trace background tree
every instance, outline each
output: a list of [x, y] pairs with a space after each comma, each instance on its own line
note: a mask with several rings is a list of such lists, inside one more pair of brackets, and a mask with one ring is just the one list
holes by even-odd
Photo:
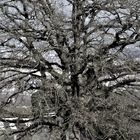
[[[118, 139], [126, 139], [139, 138], [140, 125], [139, 112], [139, 85], [140, 61], [135, 58], [139, 55], [140, 27], [140, 2], [137, 0], [73, 0], [54, 1], [48, 0], [1, 0], [0, 5], [1, 13], [0, 24], [0, 30], [1, 34], [0, 41], [0, 84], [1, 94], [8, 91], [8, 98], [1, 103], [1, 109], [7, 109], [14, 99], [20, 95], [27, 93], [31, 95], [32, 108], [33, 112], [30, 116], [32, 123], [30, 126], [21, 128], [14, 132], [9, 133], [12, 134], [18, 133], [19, 139], [28, 133], [32, 134], [40, 129], [48, 128], [51, 139], [68, 139], [90, 140], [95, 139], [99, 140], [112, 138], [113, 140]], [[24, 114], [12, 114], [19, 118], [13, 121], [19, 124], [28, 121], [21, 119]], [[133, 48], [137, 53], [131, 55]], [[53, 111], [54, 115], [50, 115]]]

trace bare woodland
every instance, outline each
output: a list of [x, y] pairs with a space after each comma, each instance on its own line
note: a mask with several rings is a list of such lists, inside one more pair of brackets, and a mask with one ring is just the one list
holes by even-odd
[[[18, 129], [13, 131], [3, 132], [2, 135], [7, 135], [6, 140], [16, 134], [18, 140], [30, 140], [32, 136], [42, 130], [47, 130], [45, 139], [43, 136], [41, 139], [50, 140], [140, 140], [140, 61], [139, 57], [140, 51], [140, 0], [46, 0], [1, 0], [0, 3], [0, 95], [0, 121], [8, 123], [15, 123]], [[29, 96], [22, 101], [18, 98], [24, 95]], [[22, 125], [28, 122], [32, 122], [29, 126]], [[8, 117], [15, 118], [10, 120], [4, 119]], [[19, 111], [16, 111], [20, 105]], [[25, 111], [22, 110], [24, 105]]]

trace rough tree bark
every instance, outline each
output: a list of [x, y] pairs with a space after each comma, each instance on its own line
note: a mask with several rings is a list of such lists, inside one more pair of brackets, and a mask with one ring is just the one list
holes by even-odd
[[[109, 139], [116, 140], [126, 140], [134, 138], [139, 139], [140, 124], [139, 113], [139, 98], [140, 66], [140, 61], [131, 55], [131, 50], [139, 48], [140, 34], [140, 2], [137, 0], [113, 0], [63, 0], [59, 1], [49, 0], [1, 0], [0, 4], [0, 86], [1, 94], [8, 91], [8, 97], [1, 104], [1, 108], [8, 108], [14, 98], [27, 93], [31, 95], [32, 108], [34, 113], [30, 114], [32, 125], [23, 128], [11, 133], [11, 135], [16, 133], [19, 134], [19, 138], [23, 138], [23, 136], [30, 133], [32, 134], [38, 130], [47, 127], [50, 131], [50, 138], [53, 140], [105, 140]], [[13, 122], [23, 123], [21, 114], [14, 114], [18, 119]], [[53, 111], [55, 115], [48, 115], [52, 113]], [[137, 121], [137, 130], [135, 125]]]

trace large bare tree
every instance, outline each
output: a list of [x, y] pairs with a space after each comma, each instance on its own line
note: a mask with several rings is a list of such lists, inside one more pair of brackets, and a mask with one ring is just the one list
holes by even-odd
[[[20, 127], [15, 131], [9, 133], [9, 135], [18, 134], [19, 139], [26, 135], [32, 134], [41, 129], [49, 129], [48, 134], [52, 140], [103, 140], [107, 139], [118, 140], [139, 139], [140, 125], [139, 108], [140, 62], [138, 58], [139, 54], [140, 28], [140, 4], [139, 0], [60, 0], [56, 1], [50, 0], [1, 0], [0, 4], [0, 85], [1, 95], [4, 96], [1, 103], [1, 109], [3, 112], [1, 116], [1, 121], [12, 122], [19, 125], [28, 121], [33, 123], [28, 126]], [[28, 113], [29, 120], [25, 120], [22, 113], [13, 112], [9, 109], [18, 97], [27, 94], [31, 96], [32, 113]], [[8, 111], [18, 119], [10, 120], [5, 120]]]

